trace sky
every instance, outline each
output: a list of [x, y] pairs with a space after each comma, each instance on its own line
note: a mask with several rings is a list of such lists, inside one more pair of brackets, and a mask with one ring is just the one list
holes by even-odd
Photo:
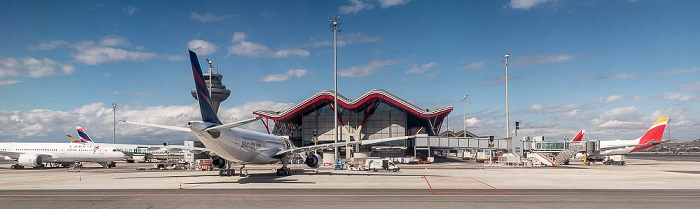
[[[504, 137], [506, 133], [504, 54], [514, 52], [509, 61], [509, 114], [511, 122], [521, 121], [518, 136], [542, 136], [552, 141], [573, 137], [581, 128], [587, 131], [586, 139], [634, 139], [641, 136], [659, 117], [669, 117], [671, 121], [664, 137], [687, 141], [700, 138], [700, 60], [694, 56], [700, 52], [698, 1], [615, 0], [611, 1], [535, 0], [452, 1], [399, 0], [267, 1], [0, 1], [0, 99], [0, 141], [45, 142], [68, 142], [66, 134], [76, 135], [75, 126], [82, 126], [97, 142], [111, 142], [113, 123], [112, 103], [117, 103], [116, 119], [183, 126], [190, 120], [200, 120], [198, 108], [190, 93], [193, 83], [187, 55], [188, 48], [212, 60], [232, 94], [219, 111], [223, 123], [252, 118], [254, 110], [283, 110], [320, 91], [333, 89], [333, 38], [328, 17], [341, 15], [341, 32], [338, 36], [338, 92], [349, 98], [356, 98], [371, 89], [384, 89], [423, 108], [454, 106], [442, 130], [460, 131], [465, 123], [468, 130], [478, 135]], [[116, 142], [151, 144], [195, 139], [193, 135], [117, 123]], [[252, 123], [245, 127], [264, 132], [262, 123]]]

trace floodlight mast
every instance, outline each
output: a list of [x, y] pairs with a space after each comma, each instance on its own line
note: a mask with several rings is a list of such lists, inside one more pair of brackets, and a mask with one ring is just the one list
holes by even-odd
[[509, 106], [508, 87], [508, 62], [509, 58], [512, 54], [512, 51], [509, 51], [509, 53], [505, 55], [505, 61], [504, 59], [505, 65], [505, 70], [506, 68], [505, 75], [505, 80], [506, 100], [506, 122], [507, 120], [506, 127], [507, 131], [506, 133], [506, 137], [509, 141], [510, 137], [509, 118]]
[[209, 81], [210, 81], [208, 86], [209, 88], [209, 96], [211, 99], [212, 93], [212, 83], [213, 85], [212, 80], [212, 61], [205, 57], [205, 59], [207, 62], [209, 66]]
[[[337, 81], [338, 83], [337, 74], [337, 34], [340, 34], [341, 31], [340, 26], [341, 25], [340, 20], [340, 16], [336, 16], [332, 17], [329, 17], [331, 32], [333, 33], [334, 45], [334, 102], [333, 106], [334, 114], [334, 142], [337, 143], [340, 139], [339, 131], [338, 126], [338, 112], [339, 110], [337, 102], [337, 94], [338, 88]], [[334, 164], [339, 157], [338, 147], [334, 147]], [[346, 152], [349, 152], [349, 149], [346, 148]]]
[[469, 94], [465, 95], [463, 99], [464, 104], [463, 123], [463, 132], [462, 132], [465, 138], [466, 136], [466, 100], [469, 95], [467, 95]]
[[113, 144], [116, 144], [116, 115], [117, 103], [115, 102], [116, 103], [112, 103], [113, 117]]

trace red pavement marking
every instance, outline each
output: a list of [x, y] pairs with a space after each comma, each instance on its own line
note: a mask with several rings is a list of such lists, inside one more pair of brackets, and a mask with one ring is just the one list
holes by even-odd
[[469, 177], [472, 179], [478, 182], [494, 189], [506, 195], [511, 195], [511, 194], [495, 187], [488, 184], [477, 179], [473, 177]]
[[423, 177], [428, 185], [433, 195], [436, 195], [432, 187], [425, 176], [423, 176]]
[[541, 195], [537, 194], [529, 195], [514, 195], [510, 194], [504, 195], [463, 194], [439, 195], [422, 195], [418, 194], [414, 195], [408, 194], [399, 194], [395, 195], [387, 194], [324, 194], [195, 194], [176, 194], [154, 193], [115, 194], [23, 194], [20, 193], [16, 194], [0, 194], [0, 197], [69, 197], [67, 196], [73, 197], [77, 196], [82, 197], [129, 197], [142, 196], [146, 197], [185, 196], [220, 196], [243, 197], [430, 197], [434, 196], [455, 197], [507, 197], [596, 197], [619, 198], [700, 198], [700, 195], [628, 195]]

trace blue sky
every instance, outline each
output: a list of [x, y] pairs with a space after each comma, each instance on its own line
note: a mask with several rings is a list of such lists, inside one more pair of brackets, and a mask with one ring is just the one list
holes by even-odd
[[[374, 88], [383, 89], [423, 107], [454, 106], [448, 128], [459, 130], [465, 122], [469, 130], [479, 135], [505, 136], [504, 72], [503, 57], [509, 50], [515, 52], [510, 61], [510, 119], [523, 121], [520, 135], [544, 135], [553, 140], [571, 137], [580, 129], [587, 129], [591, 139], [637, 138], [660, 116], [671, 117], [672, 138], [693, 140], [698, 138], [700, 87], [700, 59], [694, 58], [699, 49], [697, 1], [625, 1], [516, 0], [486, 1], [351, 0], [347, 1], [94, 1], [87, 2], [55, 1], [0, 1], [0, 27], [5, 30], [0, 36], [0, 120], [2, 141], [66, 141], [64, 134], [74, 134], [74, 125], [81, 125], [91, 134], [106, 141], [111, 137], [112, 118], [110, 104], [119, 103], [118, 118], [176, 125], [199, 118], [189, 91], [193, 87], [186, 51], [188, 47], [211, 59], [224, 77], [224, 83], [234, 94], [222, 104], [221, 117], [228, 121], [249, 118], [256, 109], [281, 109], [298, 102], [319, 91], [333, 88], [332, 36], [328, 16], [342, 15], [342, 32], [339, 36], [339, 92], [352, 99]], [[129, 142], [179, 141], [190, 136], [119, 124], [119, 139]], [[464, 122], [462, 96], [469, 94]], [[262, 130], [258, 123], [248, 128]]]

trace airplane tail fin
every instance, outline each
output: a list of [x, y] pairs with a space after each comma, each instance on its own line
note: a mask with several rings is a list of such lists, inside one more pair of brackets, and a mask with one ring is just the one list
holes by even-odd
[[572, 138], [571, 142], [575, 142], [582, 141], [583, 137], [584, 133], [585, 135], [585, 130], [581, 130], [574, 138]]
[[93, 142], [91, 138], [86, 134], [82, 127], [78, 126], [76, 126], [77, 131], [79, 135], [81, 143], [82, 142]]
[[74, 143], [81, 143], [81, 141], [75, 138], [70, 135], [65, 135]]
[[193, 51], [189, 50], [190, 57], [192, 70], [195, 83], [196, 91], [201, 113], [203, 122], [206, 122], [218, 124], [222, 124], [218, 118], [215, 111], [213, 109], [213, 105], [208, 88], [203, 75], [197, 56]]
[[658, 142], [662, 141], [663, 134], [668, 121], [668, 117], [660, 117], [651, 127], [639, 140], [638, 144], [645, 144], [654, 141]]

